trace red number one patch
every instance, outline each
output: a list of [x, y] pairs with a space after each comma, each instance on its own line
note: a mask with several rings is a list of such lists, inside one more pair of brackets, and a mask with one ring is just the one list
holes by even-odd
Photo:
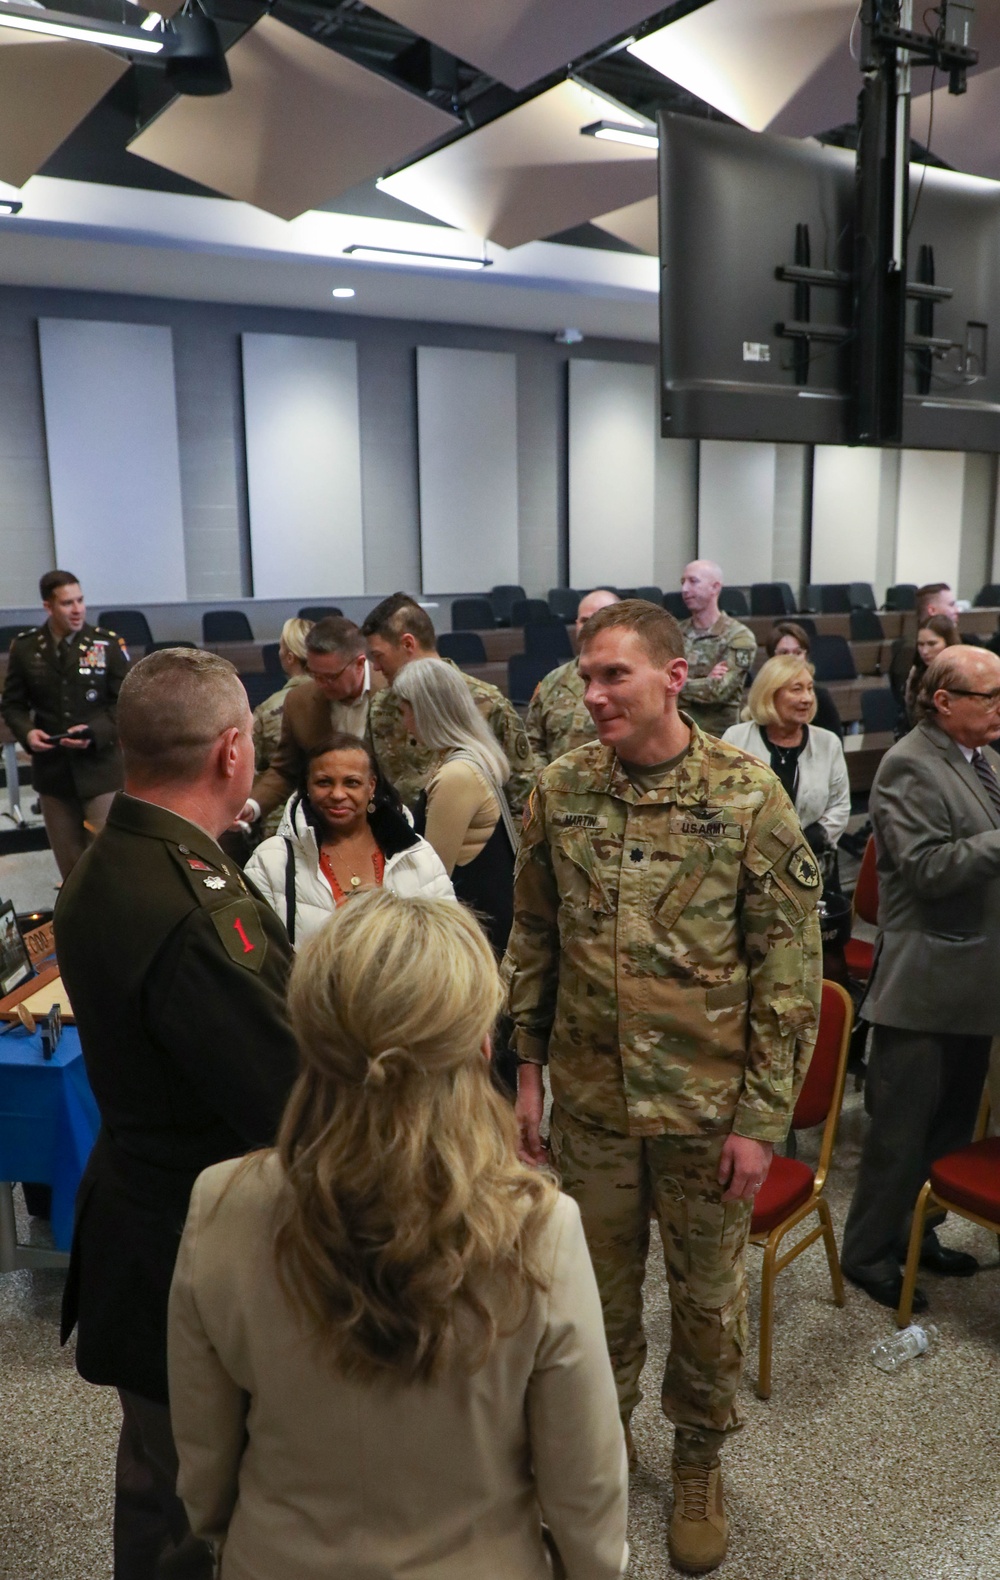
[[237, 918], [234, 922], [234, 928], [237, 932], [243, 944], [244, 953], [253, 952], [254, 946], [247, 936], [241, 920]]

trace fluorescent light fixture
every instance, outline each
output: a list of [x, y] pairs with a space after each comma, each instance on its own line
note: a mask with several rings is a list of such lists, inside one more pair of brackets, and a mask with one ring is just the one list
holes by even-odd
[[99, 19], [82, 17], [71, 14], [3, 3], [0, 7], [0, 27], [98, 45], [131, 53], [159, 54], [163, 51], [165, 42], [162, 36], [154, 37], [138, 28], [107, 23]]
[[492, 266], [492, 260], [484, 257], [468, 257], [415, 251], [370, 245], [353, 244], [343, 249], [345, 254], [359, 260], [442, 269], [455, 269], [469, 271], [478, 271]]
[[628, 145], [656, 150], [658, 146], [658, 133], [654, 127], [639, 128], [601, 119], [581, 128], [581, 135]]
[[19, 214], [24, 206], [22, 201], [4, 198], [0, 198], [0, 216], [13, 216]]
[[155, 30], [162, 25], [163, 19], [161, 15], [155, 11], [148, 14], [140, 25], [140, 29], [147, 32]]
[[356, 294], [355, 289], [351, 287], [336, 287], [332, 289], [332, 297], [339, 299], [348, 299], [353, 298]]
[[599, 114], [603, 105], [608, 113], [605, 118], [617, 124], [636, 128], [641, 130], [649, 128], [651, 124], [648, 118], [635, 112], [608, 94], [581, 78], [571, 74], [569, 80], [592, 100], [595, 111]]

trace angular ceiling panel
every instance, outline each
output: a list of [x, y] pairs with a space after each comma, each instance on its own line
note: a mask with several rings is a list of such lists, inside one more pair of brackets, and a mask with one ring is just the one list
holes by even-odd
[[716, 0], [628, 47], [637, 58], [750, 129], [805, 136], [854, 120], [861, 73], [850, 52], [849, 39], [858, 10], [857, 0]]
[[616, 208], [656, 194], [656, 149], [632, 147], [581, 135], [582, 128], [600, 119], [639, 122], [637, 117], [569, 80], [379, 183], [383, 191], [447, 223], [508, 248], [557, 234]]
[[232, 198], [240, 200], [289, 220], [415, 153], [456, 126], [456, 119], [402, 88], [269, 17], [262, 18], [226, 54], [233, 85], [231, 93], [211, 98], [178, 97], [131, 142], [129, 151]]
[[5, 30], [0, 38], [0, 181], [19, 187], [32, 177], [108, 91], [130, 68], [129, 59], [93, 45]]
[[652, 256], [659, 257], [658, 210], [658, 199], [654, 196], [597, 217], [592, 222], [610, 234]]
[[966, 94], [957, 97], [949, 95], [940, 83], [934, 95], [933, 118], [931, 122], [931, 97], [928, 93], [914, 99], [912, 106], [911, 135], [958, 171], [1000, 180], [1000, 69], [982, 71], [969, 77]]
[[649, 18], [663, 7], [652, 0], [487, 0], [379, 0], [377, 10], [515, 89], [521, 89]]

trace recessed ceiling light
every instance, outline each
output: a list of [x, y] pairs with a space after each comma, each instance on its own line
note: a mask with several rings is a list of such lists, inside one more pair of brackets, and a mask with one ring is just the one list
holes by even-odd
[[346, 255], [350, 255], [353, 259], [430, 268], [478, 271], [492, 266], [492, 260], [484, 257], [469, 257], [359, 244], [353, 244], [343, 249]]
[[344, 286], [332, 288], [332, 297], [339, 299], [349, 299], [354, 297], [356, 293], [354, 288]]

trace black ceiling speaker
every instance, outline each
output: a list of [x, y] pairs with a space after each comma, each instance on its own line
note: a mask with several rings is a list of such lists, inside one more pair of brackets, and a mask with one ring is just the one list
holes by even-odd
[[165, 77], [177, 94], [209, 96], [228, 92], [232, 85], [217, 26], [197, 0], [185, 0], [183, 10], [165, 23], [165, 31], [170, 42], [168, 56], [165, 63]]

